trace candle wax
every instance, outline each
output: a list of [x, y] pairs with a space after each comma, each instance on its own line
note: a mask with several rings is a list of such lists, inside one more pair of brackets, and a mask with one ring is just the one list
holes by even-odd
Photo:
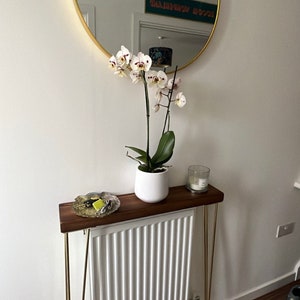
[[194, 190], [202, 190], [206, 188], [208, 184], [208, 179], [199, 178], [193, 181], [197, 183], [190, 183], [190, 187]]

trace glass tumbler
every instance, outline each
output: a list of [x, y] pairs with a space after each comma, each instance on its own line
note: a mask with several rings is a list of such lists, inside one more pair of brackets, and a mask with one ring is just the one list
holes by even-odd
[[207, 191], [208, 187], [208, 182], [210, 171], [208, 167], [200, 165], [190, 165], [188, 169], [188, 173], [187, 188], [191, 191], [197, 193], [201, 193]]

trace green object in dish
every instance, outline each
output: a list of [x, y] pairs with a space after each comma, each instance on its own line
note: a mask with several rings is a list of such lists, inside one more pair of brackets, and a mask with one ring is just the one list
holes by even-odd
[[100, 199], [94, 202], [92, 203], [94, 204], [92, 204], [95, 210], [98, 211], [106, 205], [105, 201], [100, 198]]

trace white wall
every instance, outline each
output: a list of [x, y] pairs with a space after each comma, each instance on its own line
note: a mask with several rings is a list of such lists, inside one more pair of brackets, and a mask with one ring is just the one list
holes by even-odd
[[[142, 90], [112, 75], [107, 66], [107, 60], [91, 42], [81, 27], [71, 0], [20, 1], [12, 0], [2, 3], [0, 15], [0, 62], [1, 110], [0, 161], [1, 231], [0, 280], [1, 298], [6, 299], [64, 299], [63, 238], [59, 230], [58, 203], [71, 201], [79, 194], [97, 190], [106, 190], [117, 193], [132, 192], [135, 165], [125, 157], [124, 144], [143, 145], [143, 100]], [[186, 108], [173, 114], [173, 128], [177, 135], [176, 151], [172, 164], [171, 185], [184, 184], [187, 165], [195, 163], [202, 163], [212, 168], [211, 183], [224, 191], [226, 196], [220, 214], [215, 272], [214, 299], [227, 299], [291, 272], [299, 259], [300, 247], [299, 217], [300, 213], [300, 191], [293, 188], [293, 183], [300, 175], [300, 102], [299, 98], [300, 44], [299, 38], [300, 24], [300, 1], [263, 0], [243, 1], [223, 0], [219, 23], [213, 40], [206, 52], [191, 66], [179, 74], [184, 80], [183, 87], [188, 100]], [[275, 239], [276, 225], [296, 220], [295, 233], [280, 239]], [[81, 275], [72, 274], [74, 300], [80, 297]], [[72, 235], [72, 243], [81, 251], [81, 233]], [[82, 265], [77, 263], [75, 269], [82, 271]], [[72, 252], [75, 262], [79, 254]]]

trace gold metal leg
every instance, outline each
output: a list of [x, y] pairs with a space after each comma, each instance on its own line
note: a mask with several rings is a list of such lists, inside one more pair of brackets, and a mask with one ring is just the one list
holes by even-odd
[[[215, 244], [216, 232], [217, 223], [218, 207], [218, 203], [214, 205], [215, 207], [214, 212], [213, 229], [211, 245], [211, 253], [210, 262], [209, 259], [209, 250], [208, 227], [209, 223], [208, 218], [208, 206], [204, 206], [203, 211], [203, 223], [204, 243], [203, 247], [204, 259], [204, 288], [205, 300], [210, 300], [211, 296], [212, 278], [214, 259]], [[210, 270], [209, 267], [209, 262], [210, 264]]]
[[213, 271], [214, 257], [215, 248], [216, 230], [217, 226], [218, 208], [218, 204], [219, 203], [215, 204], [214, 217], [213, 232], [212, 243], [211, 260], [210, 276], [209, 283], [209, 290], [208, 299], [210, 300], [211, 296], [212, 278]]
[[205, 300], [208, 300], [208, 210], [207, 206], [204, 206], [203, 213], [203, 217], [204, 243], [204, 247], [203, 251], [204, 255], [204, 288]]
[[86, 280], [87, 276], [87, 272], [88, 256], [89, 244], [90, 232], [90, 228], [88, 228], [86, 233], [87, 235], [86, 243], [85, 260], [84, 269], [83, 282], [82, 299], [83, 300], [85, 299]]
[[70, 300], [70, 280], [69, 263], [69, 246], [68, 233], [64, 233], [64, 241], [65, 259], [65, 282], [66, 296], [66, 300]]
[[[68, 233], [64, 233], [64, 240], [65, 260], [65, 284], [66, 296], [66, 300], [71, 300], [70, 289], [70, 271], [69, 252], [69, 242]], [[86, 243], [85, 260], [84, 268], [83, 283], [82, 300], [86, 299], [85, 298], [86, 281], [87, 275], [88, 256], [89, 244], [90, 233], [90, 229], [87, 229], [87, 239]]]

